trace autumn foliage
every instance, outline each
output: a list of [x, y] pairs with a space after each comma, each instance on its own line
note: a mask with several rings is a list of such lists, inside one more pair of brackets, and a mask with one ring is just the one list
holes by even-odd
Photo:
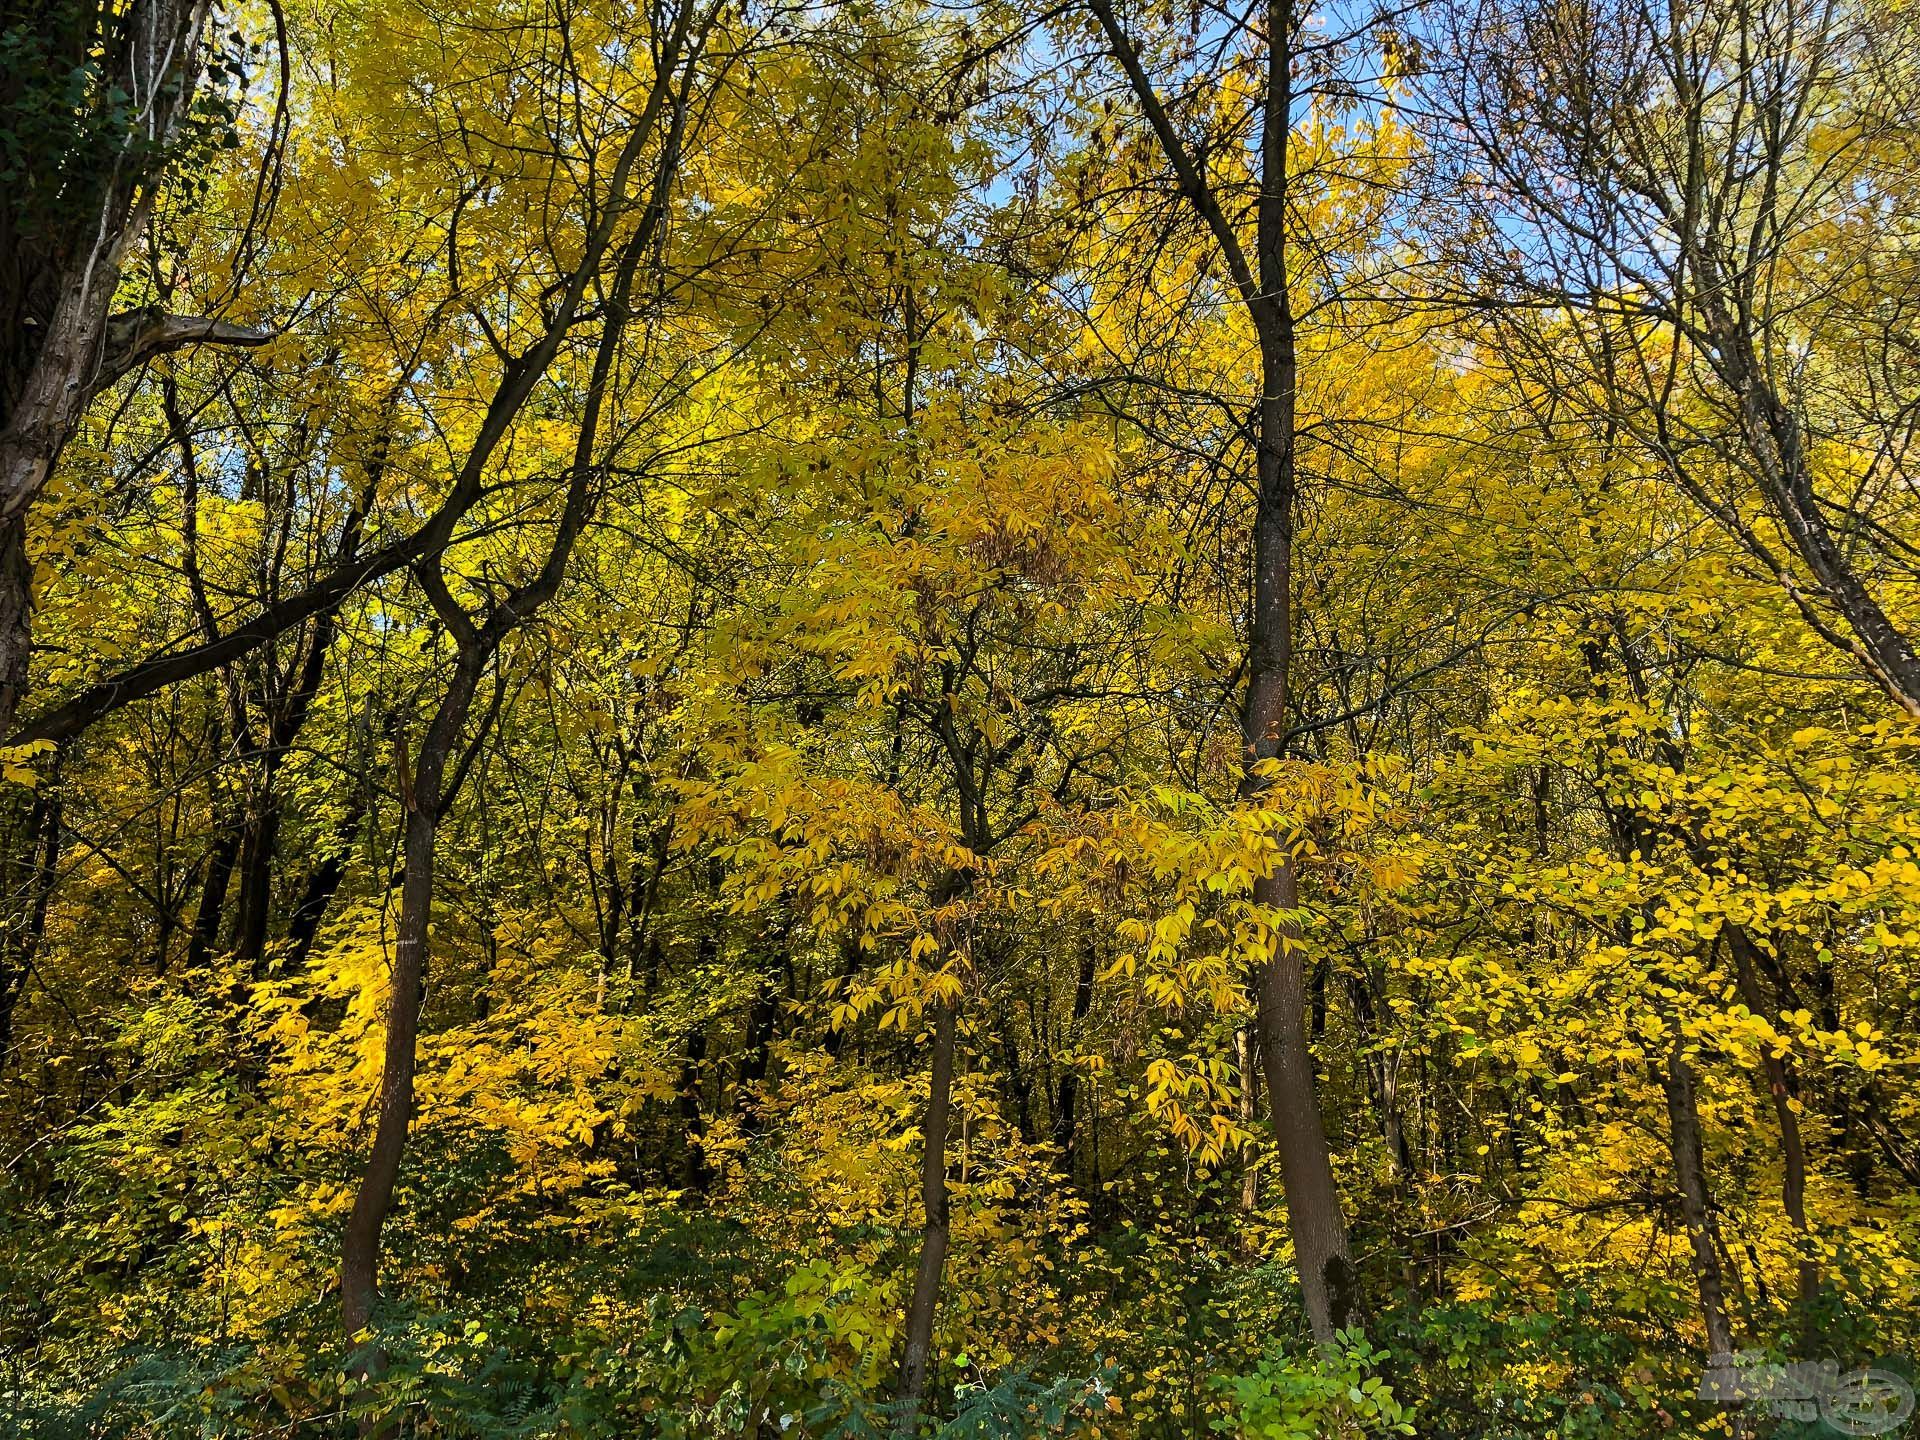
[[1401, 9], [765, 0], [59, 0], [0, 18], [0, 1427], [31, 1437], [1189, 1437], [1813, 1435], [1701, 1385], [1727, 1355], [1878, 1367], [1897, 1401], [1920, 1340], [1920, 450], [1920, 33], [1898, 0], [1426, 0]]

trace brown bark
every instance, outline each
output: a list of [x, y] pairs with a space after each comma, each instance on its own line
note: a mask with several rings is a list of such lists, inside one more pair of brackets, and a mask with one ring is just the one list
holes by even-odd
[[463, 654], [409, 769], [404, 753], [399, 766], [403, 807], [402, 892], [387, 1005], [382, 1075], [377, 1093], [375, 1136], [342, 1240], [341, 1307], [343, 1327], [350, 1339], [368, 1326], [376, 1297], [382, 1240], [406, 1144], [413, 1105], [417, 1034], [424, 995], [438, 822], [447, 797], [442, 792], [446, 768], [467, 719], [475, 689], [488, 657]]
[[274, 790], [277, 768], [269, 756], [260, 781], [263, 790], [243, 840], [238, 871], [241, 883], [236, 908], [233, 953], [235, 959], [249, 966], [256, 979], [263, 977], [282, 810]]
[[1663, 1078], [1669, 1123], [1669, 1136], [1682, 1217], [1688, 1236], [1710, 1358], [1733, 1354], [1732, 1332], [1728, 1322], [1717, 1219], [1707, 1185], [1695, 1077], [1677, 1030], [1668, 1049]]
[[[1811, 1224], [1806, 1208], [1806, 1159], [1798, 1112], [1798, 1084], [1789, 1057], [1774, 1054], [1770, 1048], [1761, 1053], [1762, 1070], [1775, 1115], [1782, 1153], [1782, 1205], [1794, 1228], [1800, 1253], [1797, 1265], [1798, 1297], [1803, 1323], [1810, 1322], [1821, 1290], [1821, 1277]], [[1752, 940], [1739, 926], [1728, 926], [1727, 937], [1735, 963], [1738, 988], [1744, 1004], [1757, 1015], [1766, 1015], [1770, 1010], [1759, 983]]]
[[[707, 1038], [704, 1024], [697, 1022], [686, 1031], [682, 1064], [676, 1090], [682, 1132], [681, 1187], [692, 1194], [705, 1194], [711, 1183], [711, 1171], [705, 1156], [706, 1125], [702, 1101], [703, 1069], [707, 1053]], [[703, 940], [701, 945], [704, 963], [710, 964], [713, 958], [708, 949], [708, 941]]]
[[1379, 1020], [1382, 1001], [1376, 990], [1377, 981], [1376, 972], [1353, 977], [1348, 983], [1360, 1040], [1372, 1050], [1364, 1063], [1393, 1172], [1398, 1179], [1412, 1174], [1412, 1158], [1400, 1102], [1397, 1062], [1378, 1050]]
[[0, 734], [9, 734], [20, 703], [29, 691], [32, 624], [32, 564], [26, 549], [26, 524], [23, 516], [0, 521]]
[[[779, 1001], [775, 983], [774, 964], [770, 961], [761, 970], [747, 1011], [742, 1055], [737, 1068], [735, 1083], [735, 1104], [744, 1133], [755, 1136], [760, 1130], [758, 1089], [766, 1081], [771, 1065], [773, 1043], [778, 1029]], [[783, 940], [782, 964], [785, 960]]]
[[57, 877], [62, 835], [62, 800], [57, 773], [44, 778], [30, 796], [18, 786], [8, 785], [5, 797], [7, 833], [0, 833], [7, 862], [2, 872], [5, 892], [4, 930], [0, 930], [0, 1072], [11, 1062], [15, 1010], [29, 978], [44, 934], [48, 908]]
[[908, 1309], [895, 1434], [909, 1436], [918, 1428], [931, 1366], [932, 1340], [943, 1271], [949, 1240], [949, 1200], [946, 1180], [948, 1135], [955, 1052], [955, 1007], [943, 1000], [931, 1007], [932, 1043], [928, 1104], [923, 1123], [922, 1186], [923, 1230], [913, 1289]]
[[[1262, 193], [1257, 217], [1260, 290], [1269, 303], [1253, 309], [1261, 341], [1263, 390], [1260, 405], [1253, 618], [1243, 736], [1250, 764], [1280, 757], [1287, 718], [1292, 647], [1292, 560], [1296, 482], [1295, 430], [1297, 386], [1295, 331], [1286, 267], [1293, 16], [1291, 0], [1273, 0], [1268, 9], [1267, 129], [1262, 146]], [[1355, 1280], [1319, 1102], [1307, 1028], [1303, 958], [1293, 927], [1283, 923], [1275, 932], [1274, 947], [1256, 979], [1258, 1038], [1279, 1165], [1307, 1313], [1316, 1338], [1323, 1343], [1358, 1317]], [[1297, 874], [1290, 856], [1273, 875], [1255, 883], [1255, 902], [1287, 912], [1298, 908]], [[1250, 773], [1251, 789], [1262, 782]]]
[[308, 876], [300, 900], [296, 903], [287, 927], [286, 969], [290, 974], [305, 970], [321, 925], [346, 874], [347, 860], [345, 848], [357, 833], [364, 808], [357, 805], [336, 831], [336, 851], [325, 856]]
[[[625, 324], [634, 276], [664, 208], [666, 189], [673, 175], [685, 106], [676, 107], [645, 222], [623, 248], [607, 300], [562, 507], [541, 570], [493, 604], [480, 624], [461, 607], [448, 588], [439, 551], [415, 569], [420, 585], [456, 647], [456, 664], [409, 771], [402, 746], [399, 785], [404, 811], [402, 901], [388, 1005], [388, 1022], [374, 1142], [342, 1241], [342, 1321], [349, 1338], [367, 1327], [376, 1295], [382, 1239], [410, 1127], [417, 1032], [423, 995], [438, 821], [451, 803], [496, 712], [490, 708], [464, 754], [455, 755], [481, 678], [510, 634], [556, 594], [592, 506], [600, 471], [595, 456], [600, 420]], [[684, 8], [665, 55], [654, 95], [662, 101], [692, 12]], [[593, 247], [569, 285], [577, 305], [603, 251]], [[619, 164], [621, 177], [637, 157], [636, 141], [630, 141]], [[363, 1363], [363, 1373], [377, 1372], [382, 1361], [376, 1353]], [[623, 181], [616, 177], [613, 196], [623, 195]]]
[[[1296, 489], [1297, 350], [1287, 268], [1295, 16], [1292, 0], [1269, 0], [1266, 15], [1267, 57], [1254, 260], [1251, 264], [1206, 175], [1179, 134], [1108, 0], [1088, 0], [1185, 196], [1214, 239], [1258, 337], [1262, 388], [1257, 410], [1256, 478], [1251, 617], [1242, 726], [1246, 768], [1242, 793], [1253, 797], [1268, 783], [1258, 768], [1282, 755], [1287, 723], [1292, 645], [1292, 570]], [[1275, 928], [1273, 949], [1252, 979], [1259, 1017], [1256, 1032], [1285, 1199], [1309, 1324], [1322, 1343], [1359, 1317], [1356, 1285], [1319, 1102], [1306, 1021], [1308, 1000], [1297, 933], [1284, 923]], [[1290, 857], [1254, 887], [1255, 902], [1285, 911], [1297, 909], [1297, 877]]]
[[[1252, 1025], [1242, 1025], [1236, 1032], [1236, 1060], [1241, 1082], [1240, 1117], [1250, 1129], [1257, 1113], [1257, 1079], [1259, 1071], [1254, 1058], [1255, 1045]], [[1251, 1150], [1242, 1154], [1242, 1170], [1239, 1206], [1244, 1214], [1251, 1215], [1259, 1209], [1259, 1174]]]
[[203, 880], [189, 937], [187, 964], [190, 971], [204, 967], [216, 953], [231, 879], [241, 843], [238, 829], [230, 823], [221, 826], [208, 855], [206, 875]]
[[[1345, 1226], [1318, 1101], [1306, 1023], [1306, 996], [1300, 952], [1285, 929], [1276, 938], [1275, 951], [1256, 978], [1258, 1017], [1256, 1029], [1281, 1180], [1307, 1314], [1316, 1339], [1324, 1343], [1359, 1318], [1356, 1279], [1348, 1256]], [[1290, 910], [1297, 906], [1294, 871], [1290, 864], [1255, 888], [1256, 902]]]

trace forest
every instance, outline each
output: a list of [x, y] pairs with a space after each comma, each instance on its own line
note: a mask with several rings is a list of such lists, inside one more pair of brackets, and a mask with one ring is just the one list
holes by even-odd
[[0, 0], [0, 1432], [30, 1440], [1027, 1440], [1587, 1440], [1902, 1434], [1920, 1348], [1920, 5], [1897, 0]]

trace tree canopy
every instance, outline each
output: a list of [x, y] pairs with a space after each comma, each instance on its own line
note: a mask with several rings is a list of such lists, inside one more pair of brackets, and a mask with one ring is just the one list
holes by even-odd
[[1413, 0], [1406, 7], [902, 0], [7, 0], [0, 32], [0, 1416], [28, 1437], [576, 1437], [1648, 1437], [1895, 1433], [1912, 1409], [1920, 1301], [1920, 12], [1899, 0]]

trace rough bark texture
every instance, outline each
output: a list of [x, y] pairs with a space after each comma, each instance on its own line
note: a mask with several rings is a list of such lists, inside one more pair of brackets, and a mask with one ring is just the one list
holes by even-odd
[[0, 736], [11, 733], [14, 718], [28, 690], [30, 675], [32, 588], [32, 563], [27, 551], [25, 518], [20, 516], [0, 522]]
[[4, 884], [4, 929], [0, 929], [0, 1073], [12, 1059], [15, 1009], [29, 979], [45, 929], [47, 910], [57, 876], [62, 837], [61, 795], [57, 772], [30, 793], [15, 785], [7, 785], [5, 831], [1, 831], [0, 882]]

